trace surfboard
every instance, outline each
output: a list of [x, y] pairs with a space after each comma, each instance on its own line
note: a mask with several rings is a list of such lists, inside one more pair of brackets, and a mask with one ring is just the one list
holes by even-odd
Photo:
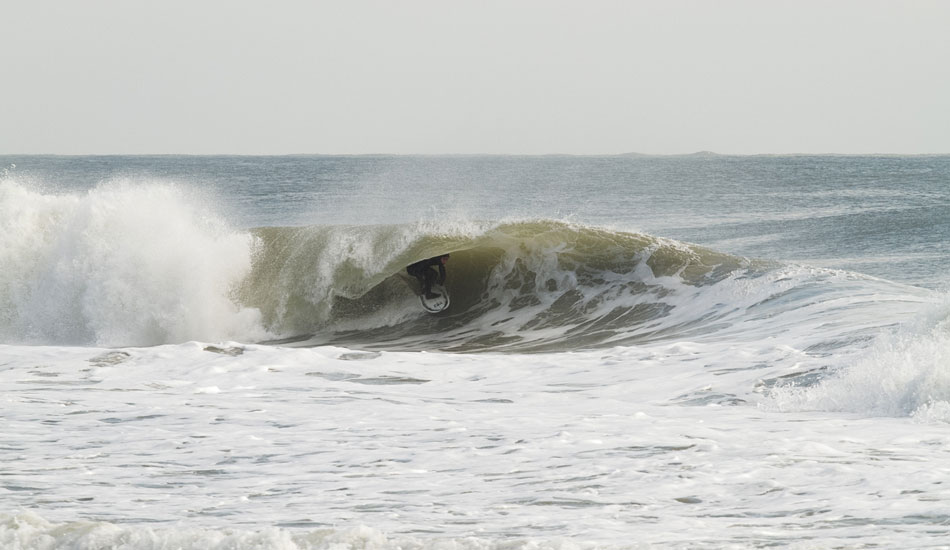
[[424, 294], [420, 294], [420, 299], [423, 309], [430, 313], [437, 313], [442, 311], [449, 307], [450, 303], [450, 298], [446, 289], [442, 286], [437, 284], [433, 284], [431, 291], [439, 295], [439, 296], [430, 300]]

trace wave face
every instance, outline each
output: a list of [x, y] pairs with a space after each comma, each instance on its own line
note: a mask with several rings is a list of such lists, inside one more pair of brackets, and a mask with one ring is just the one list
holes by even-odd
[[[837, 296], [851, 307], [876, 284], [871, 278], [746, 259], [650, 235], [545, 219], [486, 222], [435, 221], [396, 225], [270, 227], [239, 231], [214, 214], [208, 199], [186, 188], [160, 183], [111, 182], [77, 195], [47, 195], [10, 181], [0, 183], [2, 273], [0, 277], [0, 336], [5, 342], [121, 346], [217, 340], [263, 341], [300, 345], [336, 344], [379, 349], [470, 351], [553, 351], [632, 344], [672, 338], [730, 337], [768, 337], [802, 322], [803, 308], [817, 300], [832, 304]], [[436, 316], [421, 311], [414, 282], [405, 272], [406, 264], [450, 252], [447, 286], [453, 306]]]
[[[322, 332], [316, 338], [339, 343], [467, 351], [485, 349], [559, 349], [621, 343], [650, 337], [663, 329], [662, 322], [676, 305], [670, 295], [696, 292], [691, 289], [712, 284], [751, 264], [743, 259], [656, 237], [547, 220], [426, 227], [420, 224], [388, 226], [273, 228], [258, 229], [254, 268], [238, 292], [242, 304], [260, 309], [264, 323], [272, 333], [292, 334]], [[449, 310], [434, 316], [423, 313], [418, 303], [416, 282], [405, 274], [405, 266], [417, 260], [451, 252], [446, 287], [453, 299]], [[681, 322], [682, 330], [695, 323]], [[703, 312], [706, 319], [716, 312]]]

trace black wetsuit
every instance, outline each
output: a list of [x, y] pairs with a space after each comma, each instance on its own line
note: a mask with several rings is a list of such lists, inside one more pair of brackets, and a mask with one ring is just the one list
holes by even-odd
[[436, 275], [435, 271], [429, 268], [434, 266], [438, 267], [438, 281], [440, 285], [445, 283], [446, 275], [446, 270], [442, 260], [443, 256], [436, 256], [407, 266], [407, 273], [417, 278], [423, 286], [423, 294], [430, 298], [434, 297], [431, 289], [433, 282], [435, 282]]

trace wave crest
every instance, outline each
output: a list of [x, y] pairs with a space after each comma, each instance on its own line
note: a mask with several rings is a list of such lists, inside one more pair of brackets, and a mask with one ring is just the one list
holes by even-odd
[[[149, 345], [197, 340], [264, 341], [304, 345], [337, 344], [380, 349], [472, 351], [533, 351], [578, 349], [730, 334], [773, 334], [784, 329], [776, 315], [810, 305], [821, 294], [847, 302], [868, 280], [837, 284], [830, 272], [751, 260], [651, 235], [546, 219], [480, 222], [436, 220], [403, 225], [270, 227], [237, 231], [214, 213], [209, 201], [186, 188], [159, 182], [108, 182], [81, 194], [42, 194], [7, 177], [0, 184], [0, 336], [6, 343], [91, 344], [110, 346]], [[447, 286], [453, 305], [438, 316], [425, 313], [418, 302], [415, 281], [405, 273], [405, 265], [450, 252]], [[787, 315], [789, 328], [802, 321], [801, 316]]]
[[230, 229], [222, 219], [209, 214], [203, 203], [173, 185], [114, 182], [101, 185], [81, 195], [42, 194], [8, 180], [0, 182], [0, 292], [0, 334], [6, 342], [117, 345], [148, 345], [189, 340], [255, 336], [264, 338], [256, 311], [242, 307], [229, 297], [230, 290], [250, 269], [251, 234]]
[[[254, 268], [238, 292], [242, 303], [259, 309], [270, 332], [289, 334], [323, 333], [315, 338], [324, 342], [465, 350], [486, 349], [531, 349], [585, 347], [628, 339], [633, 332], [664, 316], [673, 307], [665, 298], [681, 287], [705, 287], [750, 264], [747, 260], [690, 245], [646, 235], [549, 220], [470, 224], [445, 230], [421, 230], [417, 225], [381, 226], [323, 226], [259, 229]], [[414, 281], [405, 274], [405, 266], [423, 258], [451, 252], [446, 286], [453, 298], [451, 309], [436, 317], [422, 313], [415, 296]]]

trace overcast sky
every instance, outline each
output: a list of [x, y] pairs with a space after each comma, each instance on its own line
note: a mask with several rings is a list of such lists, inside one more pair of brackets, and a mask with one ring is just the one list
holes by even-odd
[[445, 0], [359, 1], [106, 0], [68, 1], [3, 0], [0, 37], [0, 153], [97, 154], [101, 153], [276, 154], [301, 153], [478, 153], [539, 154], [687, 153], [702, 150], [730, 153], [950, 153], [950, 1], [742, 1], [457, 1]]

